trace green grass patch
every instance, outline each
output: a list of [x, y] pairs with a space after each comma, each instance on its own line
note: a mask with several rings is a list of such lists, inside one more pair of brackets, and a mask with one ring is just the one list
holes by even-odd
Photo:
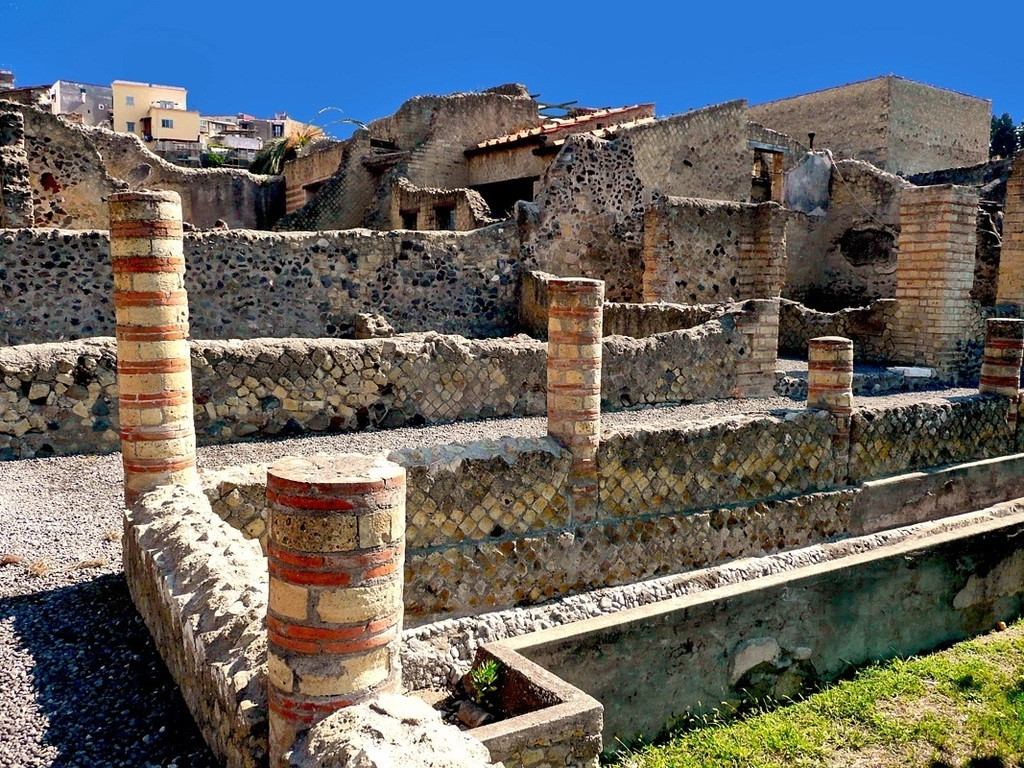
[[1001, 632], [963, 642], [936, 653], [907, 660], [898, 659], [864, 668], [851, 678], [829, 686], [796, 703], [776, 706], [762, 705], [739, 712], [679, 718], [656, 744], [626, 750], [613, 757], [616, 768], [820, 768], [824, 766], [954, 768], [1003, 768], [1024, 765], [1024, 624], [1024, 620]]

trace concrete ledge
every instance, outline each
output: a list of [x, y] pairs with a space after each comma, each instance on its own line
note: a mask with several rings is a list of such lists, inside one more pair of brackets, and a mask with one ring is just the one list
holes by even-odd
[[1012, 455], [865, 482], [854, 499], [850, 513], [849, 532], [853, 535], [863, 535], [890, 528], [933, 520], [952, 515], [963, 509], [978, 509], [1012, 498], [1024, 497], [1024, 453]]
[[806, 685], [834, 679], [853, 666], [874, 660], [922, 652], [990, 630], [998, 620], [1009, 620], [1024, 613], [1024, 500], [965, 515], [969, 524], [823, 563], [525, 635], [501, 643], [569, 683], [589, 692], [605, 706], [603, 741], [608, 746], [637, 736], [654, 737], [674, 717], [686, 712], [707, 712], [723, 702], [736, 702], [751, 695], [782, 698], [796, 694]]
[[503, 763], [508, 768], [527, 766], [531, 768], [597, 768], [602, 745], [601, 738], [603, 707], [599, 702], [579, 689], [569, 684], [500, 643], [483, 646], [477, 654], [477, 660], [494, 659], [501, 664], [501, 681], [499, 686], [498, 699], [501, 710], [512, 716], [507, 719], [469, 731], [487, 747], [493, 761]]

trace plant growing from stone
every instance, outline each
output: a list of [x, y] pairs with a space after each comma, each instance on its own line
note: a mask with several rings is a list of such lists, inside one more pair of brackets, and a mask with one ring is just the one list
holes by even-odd
[[472, 689], [471, 694], [475, 702], [481, 706], [491, 710], [496, 709], [496, 700], [500, 675], [500, 665], [496, 659], [488, 659], [475, 665], [470, 671], [469, 676]]

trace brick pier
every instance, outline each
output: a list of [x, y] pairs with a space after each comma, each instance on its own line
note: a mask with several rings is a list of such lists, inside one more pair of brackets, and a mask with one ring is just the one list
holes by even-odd
[[403, 610], [405, 506], [405, 469], [382, 458], [355, 454], [325, 455], [282, 459], [269, 467], [267, 479], [269, 590], [268, 628], [269, 724], [270, 767], [284, 768], [297, 735], [337, 710], [401, 688], [399, 649]]
[[560, 278], [549, 281], [547, 385], [548, 434], [571, 451], [573, 459], [570, 471], [569, 483], [574, 505], [574, 518], [580, 523], [594, 518], [598, 501], [597, 451], [600, 438], [602, 331], [604, 281], [579, 278]]
[[1024, 354], [1024, 320], [991, 318], [986, 321], [986, 336], [979, 388], [979, 393], [988, 393], [1012, 397], [1017, 397], [1020, 386], [1021, 371]]
[[190, 353], [188, 341], [188, 307], [184, 281], [185, 268], [181, 203], [177, 192], [118, 192], [109, 197], [111, 250], [116, 325], [120, 434], [125, 480], [125, 504], [130, 507], [141, 494], [165, 484], [198, 486], [196, 462]]

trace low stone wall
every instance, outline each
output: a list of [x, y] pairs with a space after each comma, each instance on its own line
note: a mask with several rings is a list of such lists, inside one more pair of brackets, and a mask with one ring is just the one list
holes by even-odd
[[[405, 600], [409, 627], [446, 617], [472, 615], [800, 547], [864, 530], [866, 516], [904, 524], [947, 513], [956, 498], [996, 502], [1015, 494], [1004, 467], [987, 481], [977, 480], [979, 470], [966, 469], [942, 486], [945, 502], [917, 490], [920, 483], [906, 473], [1003, 456], [1018, 451], [1012, 414], [1017, 407], [1006, 398], [983, 395], [963, 398], [923, 397], [921, 404], [857, 407], [849, 432], [837, 430], [836, 417], [822, 410], [727, 418], [702, 423], [605, 431], [598, 455], [598, 507], [577, 512], [568, 492], [571, 456], [550, 438], [519, 438], [394, 451], [387, 458], [405, 467], [409, 476]], [[256, 536], [262, 527], [259, 494], [264, 481], [257, 468], [212, 474], [205, 479], [206, 490], [218, 515]], [[870, 514], [864, 511], [865, 482], [898, 474], [901, 480], [889, 490], [903, 504], [891, 508], [876, 498]], [[988, 482], [990, 496], [972, 489]]]
[[797, 302], [782, 299], [780, 306], [779, 353], [800, 356], [806, 356], [810, 339], [822, 336], [838, 336], [851, 339], [854, 343], [855, 360], [865, 362], [892, 362], [896, 355], [892, 329], [897, 315], [897, 302], [893, 299], [881, 299], [865, 307], [845, 309], [831, 313], [815, 311]]
[[[645, 303], [604, 302], [603, 307], [603, 336], [619, 335], [640, 338], [678, 330], [689, 329], [725, 314], [730, 305], [724, 303], [703, 305], [695, 304]], [[519, 320], [522, 330], [535, 338], [546, 339], [548, 328], [548, 282], [557, 277], [548, 273], [527, 269], [521, 276], [519, 306]]]
[[[266, 339], [192, 342], [192, 365], [197, 437], [201, 444], [225, 443], [247, 438], [394, 427], [546, 413], [546, 343], [523, 336], [490, 340], [474, 340], [430, 333], [385, 339], [341, 340]], [[0, 459], [111, 451], [118, 449], [115, 342], [101, 338], [63, 343], [0, 348]], [[608, 338], [604, 343], [603, 408], [613, 410], [642, 403], [682, 402], [769, 393], [774, 385], [774, 347], [759, 340], [773, 334], [771, 305], [740, 308], [695, 328], [642, 339]]]
[[821, 564], [811, 564], [796, 570], [546, 630], [500, 643], [598, 699], [605, 707], [603, 741], [608, 749], [641, 735], [656, 736], [675, 716], [708, 713], [720, 702], [765, 695], [781, 700], [872, 660], [916, 654], [990, 630], [998, 620], [1010, 620], [1024, 613], [1024, 554], [1019, 539], [1024, 530], [1024, 511], [1017, 502], [1008, 514], [998, 509], [975, 514], [973, 524], [955, 531], [928, 535]]
[[[221, 231], [186, 233], [184, 240], [192, 337], [203, 339], [250, 339], [264, 336], [320, 338], [349, 336], [358, 312], [381, 314], [400, 332], [433, 330], [475, 337], [498, 337], [513, 332], [517, 324], [518, 234], [514, 226], [500, 224], [470, 232], [372, 232], [368, 230], [292, 233]], [[113, 334], [112, 276], [107, 231], [0, 230], [0, 344], [40, 343]]]
[[259, 548], [214, 516], [204, 496], [183, 487], [166, 486], [144, 496], [126, 515], [123, 543], [125, 573], [131, 596], [198, 726], [215, 755], [230, 768], [256, 768], [267, 765], [266, 589], [268, 568]]
[[855, 409], [851, 422], [849, 460], [849, 482], [854, 483], [926, 468], [976, 460], [1015, 452], [1016, 428], [1015, 405], [1009, 398], [977, 396], [941, 402], [922, 398], [922, 402], [883, 409]]

